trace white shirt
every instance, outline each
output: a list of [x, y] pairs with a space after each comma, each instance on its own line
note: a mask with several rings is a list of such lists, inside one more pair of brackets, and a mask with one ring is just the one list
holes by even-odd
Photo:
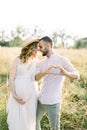
[[[53, 105], [51, 104], [61, 103], [62, 95], [62, 89], [64, 78], [64, 76], [55, 75], [49, 74], [45, 75], [42, 79], [41, 86], [40, 88], [41, 88], [39, 95], [39, 100], [42, 104], [46, 104]], [[72, 72], [77, 72], [77, 71], [66, 57], [62, 56], [59, 55], [54, 53], [55, 54], [52, 54], [49, 58], [47, 57], [39, 62], [37, 66], [37, 70], [36, 74], [37, 73], [41, 72], [45, 70], [49, 67], [52, 66], [56, 66], [60, 65], [66, 69], [67, 71]], [[51, 70], [56, 73], [58, 71], [56, 70]]]

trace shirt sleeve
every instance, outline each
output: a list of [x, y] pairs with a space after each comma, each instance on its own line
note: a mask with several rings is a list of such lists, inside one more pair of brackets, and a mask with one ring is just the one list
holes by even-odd
[[62, 64], [63, 62], [63, 67], [69, 72], [74, 72], [78, 73], [77, 69], [74, 67], [68, 58], [64, 57], [63, 60]]

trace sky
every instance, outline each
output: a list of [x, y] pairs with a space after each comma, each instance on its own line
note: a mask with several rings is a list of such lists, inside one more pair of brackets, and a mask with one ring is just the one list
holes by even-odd
[[22, 26], [26, 28], [35, 28], [33, 27], [38, 26], [43, 30], [44, 30], [46, 35], [55, 31], [64, 29], [68, 34], [76, 36], [87, 37], [87, 6], [86, 2], [87, 0], [0, 0], [0, 29], [8, 30], [8, 31], [16, 27], [17, 26]]

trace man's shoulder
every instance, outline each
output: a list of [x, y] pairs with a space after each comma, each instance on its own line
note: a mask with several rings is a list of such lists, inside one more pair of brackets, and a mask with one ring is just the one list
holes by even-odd
[[69, 59], [65, 56], [55, 53], [54, 57], [53, 58], [54, 60], [64, 62], [69, 61]]
[[62, 59], [65, 57], [59, 54], [55, 53], [54, 56], [54, 58], [55, 58], [59, 59], [57, 58]]

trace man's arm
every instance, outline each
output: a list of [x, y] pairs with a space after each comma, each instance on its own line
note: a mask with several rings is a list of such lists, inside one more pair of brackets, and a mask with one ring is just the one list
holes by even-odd
[[41, 79], [42, 77], [46, 75], [47, 74], [43, 71], [44, 72], [41, 72], [35, 75], [35, 80], [37, 80], [37, 81]]
[[59, 66], [59, 67], [61, 71], [62, 74], [63, 72], [64, 76], [66, 76], [73, 79], [79, 79], [80, 77], [79, 72], [77, 70], [72, 64], [68, 58], [64, 57], [63, 56], [62, 65], [63, 66]]
[[66, 75], [67, 76], [70, 78], [75, 79], [79, 79], [80, 77], [78, 73], [74, 72], [67, 72]]
[[79, 73], [78, 72], [78, 71], [69, 72], [62, 67], [63, 66], [59, 66], [56, 68], [60, 69], [60, 71], [59, 75], [63, 75], [73, 79], [79, 79], [80, 77]]

